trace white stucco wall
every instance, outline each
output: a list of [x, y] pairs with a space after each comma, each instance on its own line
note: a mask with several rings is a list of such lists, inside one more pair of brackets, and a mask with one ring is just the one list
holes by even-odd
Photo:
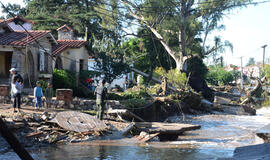
[[82, 48], [71, 48], [67, 49], [63, 52], [61, 53], [61, 57], [63, 65], [63, 69], [68, 70], [79, 72], [80, 70], [80, 61], [81, 59], [84, 60], [83, 70], [87, 70], [88, 68], [88, 57], [89, 57], [87, 49], [84, 47], [80, 47]]

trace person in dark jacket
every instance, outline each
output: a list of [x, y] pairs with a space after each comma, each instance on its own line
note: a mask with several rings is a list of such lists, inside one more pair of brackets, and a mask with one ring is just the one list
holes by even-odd
[[104, 101], [106, 97], [107, 93], [107, 88], [105, 86], [106, 81], [104, 80], [102, 80], [101, 85], [96, 88], [94, 93], [96, 96], [96, 103], [97, 109], [98, 115], [97, 113], [97, 118], [101, 120], [103, 119], [103, 116], [105, 108], [105, 101]]

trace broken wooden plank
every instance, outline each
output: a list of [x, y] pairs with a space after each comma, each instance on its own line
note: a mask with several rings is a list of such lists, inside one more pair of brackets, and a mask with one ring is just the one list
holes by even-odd
[[133, 113], [129, 111], [128, 110], [128, 114], [129, 114], [133, 117], [141, 121], [141, 122], [145, 122], [143, 119]]
[[27, 138], [39, 136], [43, 134], [43, 132], [41, 131], [37, 132], [33, 132], [26, 135]]
[[133, 121], [132, 123], [130, 123], [127, 127], [122, 130], [121, 131], [121, 135], [125, 136], [128, 132], [134, 128], [135, 124]]
[[141, 142], [145, 142], [149, 141], [159, 135], [160, 133], [149, 134], [143, 131], [139, 134], [141, 135], [139, 135], [132, 137], [140, 141]]
[[161, 133], [153, 133], [155, 134], [150, 134], [139, 141], [144, 142], [145, 142], [149, 141], [159, 135]]
[[194, 130], [199, 129], [202, 127], [199, 125], [184, 124], [178, 123], [169, 123], [151, 122], [135, 122], [135, 126], [139, 128], [142, 132], [143, 131], [150, 133], [158, 133], [158, 132], [162, 134], [180, 134], [186, 131]]
[[78, 132], [97, 131], [104, 131], [108, 129], [107, 125], [102, 121], [98, 119], [93, 116], [84, 113], [73, 111], [66, 111], [64, 112], [59, 112], [56, 116], [54, 121], [56, 121], [58, 125], [67, 130]]

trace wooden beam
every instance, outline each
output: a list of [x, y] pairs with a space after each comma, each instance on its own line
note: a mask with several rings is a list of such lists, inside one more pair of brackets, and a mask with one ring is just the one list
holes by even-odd
[[0, 132], [3, 138], [8, 142], [11, 147], [17, 154], [22, 160], [34, 160], [28, 152], [20, 143], [16, 137], [14, 135], [8, 128], [4, 121], [3, 121], [1, 117], [0, 118]]

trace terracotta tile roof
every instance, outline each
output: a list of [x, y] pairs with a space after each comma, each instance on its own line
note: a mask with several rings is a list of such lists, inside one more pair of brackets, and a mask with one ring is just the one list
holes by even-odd
[[53, 49], [52, 54], [55, 56], [60, 53], [64, 51], [65, 49], [70, 48], [79, 48], [85, 45], [87, 45], [87, 41], [83, 40], [57, 40], [58, 44], [59, 45], [54, 46]]
[[32, 31], [28, 31], [31, 35], [30, 37], [27, 32], [23, 31], [16, 31], [8, 33], [3, 34], [1, 35], [0, 33], [0, 45], [4, 45], [19, 46], [25, 46], [27, 44], [34, 42], [34, 41], [39, 39], [50, 33], [50, 31], [46, 31], [36, 30], [38, 31], [30, 30]]
[[9, 23], [10, 22], [14, 21], [15, 19], [19, 19], [25, 22], [29, 22], [30, 23], [35, 24], [34, 21], [27, 19], [21, 16], [15, 16], [17, 17], [6, 19], [2, 19], [1, 18], [0, 23], [3, 22]]
[[57, 29], [57, 31], [62, 30], [60, 29], [66, 28], [71, 31], [73, 31], [73, 29], [72, 29], [65, 24], [66, 25], [64, 25]]

